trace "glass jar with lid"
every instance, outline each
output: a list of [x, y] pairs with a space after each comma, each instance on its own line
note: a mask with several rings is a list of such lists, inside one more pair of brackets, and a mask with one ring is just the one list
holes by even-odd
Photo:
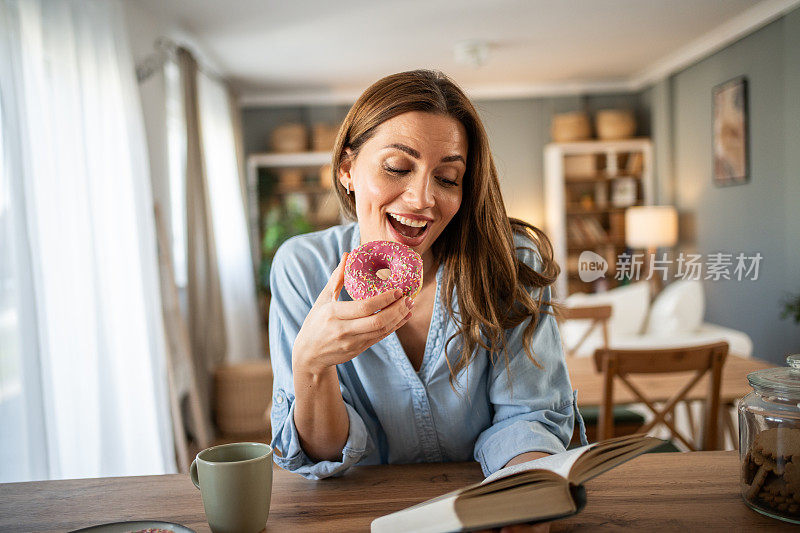
[[748, 380], [754, 390], [739, 402], [738, 411], [740, 438], [739, 452], [741, 463], [740, 485], [743, 498], [750, 507], [763, 514], [786, 521], [800, 524], [800, 353], [787, 357], [788, 367], [771, 368], [749, 373]]

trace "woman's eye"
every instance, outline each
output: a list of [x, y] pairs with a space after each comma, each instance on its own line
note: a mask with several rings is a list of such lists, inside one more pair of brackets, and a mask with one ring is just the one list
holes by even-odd
[[395, 168], [388, 165], [384, 165], [384, 170], [385, 170], [390, 173], [401, 175], [410, 172], [409, 170]]
[[[383, 167], [384, 171], [388, 172], [388, 173], [400, 176], [401, 175], [406, 175], [412, 171], [409, 169], [397, 168], [392, 166], [388, 164], [384, 164]], [[457, 186], [458, 182], [445, 176], [436, 176], [436, 180], [437, 179], [444, 185], [448, 187]]]

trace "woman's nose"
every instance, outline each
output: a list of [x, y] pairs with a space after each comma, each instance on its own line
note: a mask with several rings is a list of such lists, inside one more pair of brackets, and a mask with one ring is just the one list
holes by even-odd
[[410, 180], [406, 189], [405, 195], [405, 199], [409, 206], [419, 210], [432, 207], [436, 203], [431, 189], [432, 177], [420, 174], [414, 177], [414, 179]]

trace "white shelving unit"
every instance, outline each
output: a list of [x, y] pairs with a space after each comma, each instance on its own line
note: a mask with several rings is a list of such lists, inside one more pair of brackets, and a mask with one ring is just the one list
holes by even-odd
[[320, 152], [275, 153], [257, 153], [251, 154], [248, 158], [248, 166], [256, 169], [259, 167], [284, 168], [295, 167], [313, 167], [322, 166], [330, 163], [332, 158], [332, 153], [327, 151]]
[[[319, 168], [331, 163], [333, 153], [326, 151], [320, 152], [270, 153], [254, 153], [249, 155], [247, 159], [247, 170], [248, 206], [252, 253], [254, 258], [261, 258], [259, 239], [260, 231], [259, 232], [260, 216], [258, 193], [258, 168]], [[297, 191], [311, 194], [324, 191], [313, 191], [308, 188]]]
[[[588, 141], [548, 144], [544, 149], [545, 170], [546, 230], [553, 244], [555, 259], [562, 269], [555, 286], [557, 299], [563, 299], [577, 288], [590, 289], [577, 278], [574, 266], [581, 249], [592, 250], [609, 259], [624, 249], [624, 234], [617, 228], [625, 208], [631, 205], [652, 205], [654, 200], [654, 185], [652, 143], [647, 137], [615, 141]], [[620, 178], [634, 178], [637, 185], [636, 198], [630, 205], [623, 207], [613, 205], [611, 190]], [[589, 242], [583, 240], [577, 243], [573, 232], [568, 226], [576, 219], [585, 218], [606, 237]], [[567, 175], [566, 158], [572, 156], [593, 156], [596, 164], [593, 172], [576, 177]], [[609, 261], [609, 271], [605, 279], [613, 285], [613, 274], [616, 264]], [[587, 198], [588, 206], [574, 200], [578, 193]], [[616, 230], [612, 235], [609, 221], [613, 216]], [[638, 159], [635, 170], [629, 168], [633, 157]]]

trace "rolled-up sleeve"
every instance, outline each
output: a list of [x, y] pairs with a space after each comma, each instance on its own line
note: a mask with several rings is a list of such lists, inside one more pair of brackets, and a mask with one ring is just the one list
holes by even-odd
[[[489, 475], [498, 470], [519, 454], [537, 451], [553, 454], [565, 451], [571, 439], [576, 418], [580, 420], [576, 402], [576, 395], [571, 388], [557, 324], [554, 315], [542, 313], [533, 335], [531, 348], [534, 356], [541, 367], [537, 367], [528, 357], [523, 347], [523, 333], [530, 320], [525, 321], [511, 331], [506, 342], [509, 360], [508, 371], [502, 353], [492, 368], [488, 383], [490, 400], [493, 408], [492, 424], [480, 434], [475, 444], [474, 457], [481, 465], [484, 474]], [[543, 299], [543, 309], [549, 310], [550, 287], [546, 287]], [[585, 438], [581, 422], [581, 438]]]
[[275, 451], [274, 460], [281, 467], [310, 479], [319, 479], [340, 474], [356, 463], [367, 453], [368, 435], [364, 422], [351, 405], [349, 393], [340, 383], [340, 388], [349, 418], [349, 434], [343, 450], [341, 461], [315, 461], [308, 457], [302, 448], [294, 421], [295, 399], [292, 371], [292, 347], [304, 321], [324, 283], [314, 278], [307, 265], [305, 254], [312, 254], [298, 245], [298, 241], [289, 240], [280, 248], [273, 259], [270, 276], [271, 299], [269, 317], [269, 334], [270, 356], [274, 373], [271, 417], [272, 433], [271, 445]]

